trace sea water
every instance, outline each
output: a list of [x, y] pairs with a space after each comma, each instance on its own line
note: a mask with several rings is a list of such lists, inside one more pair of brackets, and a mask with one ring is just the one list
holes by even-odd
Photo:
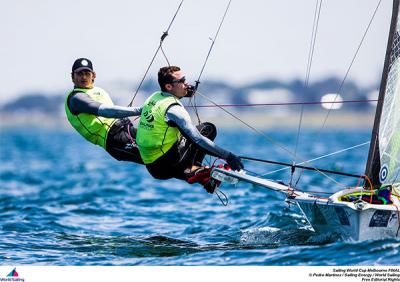
[[[400, 265], [400, 240], [393, 239], [358, 242], [344, 242], [332, 236], [317, 234], [312, 231], [296, 206], [288, 205], [280, 194], [244, 183], [233, 185], [222, 185], [221, 189], [229, 199], [228, 205], [224, 206], [216, 195], [209, 195], [200, 185], [190, 185], [178, 180], [159, 181], [151, 178], [143, 166], [114, 160], [99, 147], [90, 144], [76, 133], [71, 131], [32, 128], [28, 129], [1, 130], [0, 141], [0, 261], [2, 265], [195, 265], [265, 265], [269, 266], [340, 265]], [[215, 142], [239, 155], [292, 163], [308, 160], [368, 141], [370, 137], [370, 130], [327, 130], [320, 132], [309, 130], [302, 131], [296, 151], [297, 131], [266, 130], [263, 136], [247, 130], [230, 130], [221, 130]], [[299, 189], [324, 193], [331, 193], [343, 188], [318, 173], [295, 170], [294, 176], [286, 169], [265, 176], [291, 183]], [[368, 145], [333, 156], [308, 165], [363, 175], [368, 152]], [[243, 161], [249, 173], [265, 174], [280, 168], [262, 163]], [[333, 176], [340, 185], [357, 185], [357, 179]], [[207, 159], [210, 164], [214, 161]]]

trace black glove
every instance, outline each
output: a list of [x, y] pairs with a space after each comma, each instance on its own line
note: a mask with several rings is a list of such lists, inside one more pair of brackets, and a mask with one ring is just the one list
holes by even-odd
[[229, 166], [230, 166], [232, 170], [237, 171], [238, 171], [244, 168], [244, 166], [241, 161], [241, 159], [237, 156], [231, 153], [230, 152], [226, 160]]
[[186, 90], [187, 92], [188, 93], [184, 96], [187, 97], [191, 97], [196, 93], [196, 89], [195, 86], [191, 85], [188, 85]]

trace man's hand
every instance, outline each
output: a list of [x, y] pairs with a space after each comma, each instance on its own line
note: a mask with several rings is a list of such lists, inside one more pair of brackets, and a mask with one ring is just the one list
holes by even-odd
[[238, 171], [244, 168], [244, 165], [242, 163], [240, 158], [232, 153], [229, 153], [229, 154], [226, 160], [228, 164], [231, 168], [232, 170], [237, 171]]

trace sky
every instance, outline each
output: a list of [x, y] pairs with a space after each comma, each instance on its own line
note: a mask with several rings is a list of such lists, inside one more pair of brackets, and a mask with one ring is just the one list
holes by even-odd
[[[29, 91], [63, 92], [72, 87], [70, 76], [72, 63], [76, 58], [86, 57], [92, 60], [97, 74], [97, 86], [114, 82], [130, 82], [136, 86], [144, 74], [158, 46], [161, 34], [167, 29], [181, 0], [57, 0], [14, 0], [0, 2], [1, 69], [0, 74], [1, 79], [0, 102], [6, 101]], [[240, 85], [265, 79], [277, 79], [288, 80], [305, 78], [316, 0], [232, 0], [230, 7], [203, 74], [202, 81], [221, 80], [234, 85]], [[323, 0], [309, 82], [333, 75], [343, 78], [350, 64], [379, 0]], [[181, 67], [190, 81], [197, 79], [214, 36], [229, 0], [185, 0], [164, 42], [164, 50], [170, 63]], [[383, 64], [390, 21], [392, 0], [381, 0], [380, 6], [350, 73], [349, 77], [364, 86], [372, 85], [379, 81]], [[160, 52], [147, 76], [154, 79], [159, 68], [167, 64]]]

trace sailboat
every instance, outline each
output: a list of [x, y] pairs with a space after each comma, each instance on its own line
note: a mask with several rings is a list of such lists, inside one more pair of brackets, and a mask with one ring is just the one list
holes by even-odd
[[[379, 95], [371, 138], [369, 153], [364, 178], [363, 186], [343, 189], [327, 197], [321, 197], [316, 194], [300, 191], [279, 182], [247, 174], [243, 172], [237, 172], [220, 168], [213, 168], [212, 177], [223, 182], [234, 183], [242, 181], [283, 193], [286, 197], [287, 202], [296, 204], [300, 209], [315, 232], [321, 233], [336, 234], [344, 240], [352, 240], [357, 241], [390, 238], [400, 238], [400, 203], [399, 199], [400, 191], [400, 116], [400, 31], [399, 0], [393, 0], [392, 16]], [[386, 199], [379, 201], [379, 193], [385, 190], [389, 192]]]

